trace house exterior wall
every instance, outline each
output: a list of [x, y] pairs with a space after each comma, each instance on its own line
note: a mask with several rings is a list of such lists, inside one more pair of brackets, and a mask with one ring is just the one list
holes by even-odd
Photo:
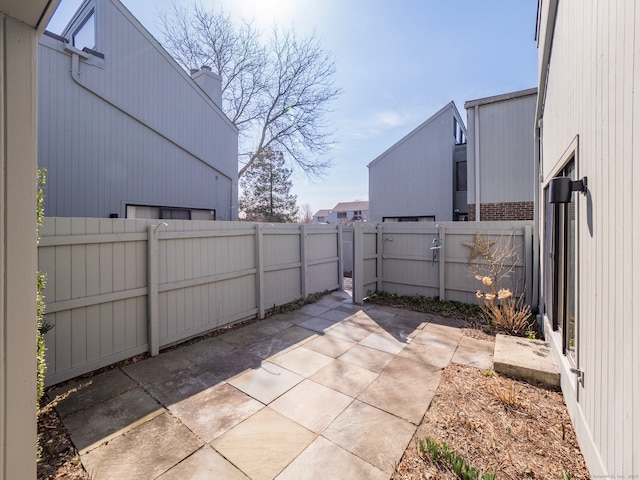
[[36, 258], [35, 227], [37, 136], [36, 124], [37, 76], [36, 55], [38, 38], [59, 2], [42, 0], [29, 2], [3, 2], [0, 11], [0, 61], [0, 192], [0, 286], [0, 480], [36, 478], [36, 307]]
[[460, 126], [464, 125], [452, 101], [369, 164], [369, 213], [371, 222], [381, 222], [384, 217], [423, 216], [435, 216], [436, 221], [453, 220], [453, 154], [456, 141], [453, 128], [454, 117]]
[[[538, 101], [537, 118], [542, 120], [539, 132], [541, 173], [539, 226], [542, 264], [541, 287], [546, 333], [562, 375], [562, 390], [592, 477], [627, 478], [640, 474], [640, 351], [640, 328], [635, 300], [640, 290], [640, 257], [637, 246], [640, 229], [640, 205], [638, 155], [640, 151], [640, 20], [640, 4], [632, 0], [609, 2], [586, 0], [541, 1], [539, 7], [539, 83], [542, 98]], [[584, 372], [584, 385], [580, 384], [570, 369], [573, 365], [563, 351], [560, 332], [554, 331], [549, 321], [555, 302], [544, 302], [553, 288], [548, 259], [552, 252], [546, 240], [553, 240], [553, 230], [545, 227], [545, 215], [551, 207], [545, 202], [545, 188], [572, 156], [575, 160], [577, 178], [588, 177], [588, 194], [572, 193], [575, 206], [576, 265], [568, 273], [576, 280], [577, 370]]]
[[46, 193], [46, 214], [52, 216], [106, 217], [114, 213], [124, 218], [127, 205], [176, 207], [188, 209], [216, 210], [216, 219], [230, 219], [237, 204], [237, 130], [208, 96], [173, 60], [118, 0], [94, 0], [83, 4], [69, 31], [88, 9], [95, 8], [96, 50], [105, 55], [103, 59], [87, 53], [88, 60], [80, 59], [77, 71], [73, 65], [74, 55], [65, 50], [65, 42], [46, 36], [42, 37], [38, 51], [40, 84], [39, 93], [39, 163], [49, 171]]
[[[532, 180], [534, 176], [534, 148], [533, 124], [535, 117], [537, 88], [524, 91], [466, 103], [468, 130], [467, 166], [468, 178], [467, 200], [471, 211], [469, 220], [475, 220], [476, 205], [480, 204], [481, 220], [533, 220], [534, 185]], [[510, 214], [509, 205], [519, 206], [524, 203], [528, 205], [527, 210], [531, 214], [524, 219], [518, 210]], [[479, 162], [480, 176], [476, 178], [476, 162]], [[482, 212], [482, 205], [487, 205], [487, 212]], [[496, 204], [495, 209], [489, 206]], [[479, 159], [475, 155], [479, 151]]]

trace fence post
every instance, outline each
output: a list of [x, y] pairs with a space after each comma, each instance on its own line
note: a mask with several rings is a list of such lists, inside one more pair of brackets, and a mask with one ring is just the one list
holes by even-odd
[[438, 253], [439, 269], [439, 301], [446, 301], [445, 277], [446, 261], [446, 230], [444, 225], [439, 225], [440, 232], [440, 238], [442, 247]]
[[353, 265], [352, 280], [353, 304], [363, 305], [364, 261], [363, 228], [361, 222], [353, 222]]
[[264, 302], [264, 278], [263, 251], [263, 247], [262, 243], [263, 239], [261, 228], [262, 224], [258, 223], [255, 226], [255, 255], [256, 271], [255, 294], [257, 302], [257, 315], [258, 319], [263, 319], [265, 315]]
[[337, 236], [338, 258], [338, 267], [339, 287], [340, 291], [344, 289], [344, 274], [343, 251], [343, 239], [342, 224], [337, 224]]
[[532, 229], [531, 225], [524, 225], [524, 263], [525, 272], [524, 276], [526, 284], [525, 287], [525, 304], [531, 305], [533, 300], [532, 296], [533, 286], [533, 262], [532, 258], [533, 254], [532, 235]]
[[158, 300], [158, 243], [157, 230], [161, 224], [157, 225], [148, 225], [148, 263], [147, 270], [148, 276], [147, 280], [148, 320], [148, 346], [151, 356], [155, 356], [159, 354], [159, 323]]
[[383, 226], [380, 222], [376, 227], [377, 252], [376, 259], [376, 291], [382, 291], [383, 287], [383, 247]]
[[308, 270], [306, 250], [307, 229], [307, 225], [301, 223], [300, 228], [300, 249], [301, 269], [301, 273], [300, 277], [301, 281], [301, 288], [302, 298], [306, 299], [308, 295], [307, 279], [308, 275]]

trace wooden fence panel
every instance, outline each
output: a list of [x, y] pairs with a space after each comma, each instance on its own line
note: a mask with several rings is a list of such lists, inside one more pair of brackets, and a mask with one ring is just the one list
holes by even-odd
[[[258, 224], [243, 222], [222, 222], [63, 218], [46, 218], [41, 232], [42, 238], [38, 249], [39, 267], [48, 277], [45, 299], [47, 306], [46, 319], [55, 326], [46, 336], [48, 372], [46, 383], [51, 385], [149, 350], [154, 354], [162, 347], [177, 343], [219, 327], [264, 313], [265, 309], [301, 298], [303, 294], [335, 289], [340, 285], [338, 244], [340, 232], [336, 226], [313, 226]], [[155, 241], [157, 246], [154, 262], [150, 263], [149, 249]]]

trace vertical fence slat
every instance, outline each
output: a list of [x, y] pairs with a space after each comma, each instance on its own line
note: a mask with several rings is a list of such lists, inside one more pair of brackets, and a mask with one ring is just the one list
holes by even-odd
[[301, 270], [300, 274], [301, 288], [302, 297], [306, 299], [309, 294], [308, 289], [308, 279], [307, 248], [307, 225], [303, 224], [300, 227], [300, 252]]
[[364, 288], [364, 257], [363, 228], [361, 222], [355, 222], [353, 225], [353, 271], [352, 275], [353, 281], [353, 303], [360, 305], [362, 305], [364, 296], [363, 292]]
[[148, 345], [150, 354], [153, 356], [159, 355], [159, 346], [158, 291], [158, 250], [157, 225], [148, 225], [148, 263], [147, 267], [148, 275], [147, 290], [148, 306]]
[[339, 287], [341, 291], [344, 287], [344, 273], [343, 254], [344, 256], [343, 247], [342, 224], [337, 224], [337, 240], [338, 262], [338, 267]]
[[376, 291], [383, 291], [383, 247], [383, 225], [379, 223], [376, 227], [376, 238], [377, 242], [376, 253]]
[[444, 225], [438, 225], [437, 230], [439, 227], [440, 239], [440, 245], [443, 247], [438, 251], [439, 273], [439, 301], [446, 301], [446, 286], [445, 282], [446, 280], [445, 276], [446, 262], [446, 229]]
[[263, 251], [263, 241], [261, 229], [261, 224], [255, 224], [255, 251], [256, 273], [256, 289], [257, 311], [257, 315], [259, 319], [263, 319], [265, 315], [264, 300], [264, 274]]
[[526, 304], [531, 305], [533, 298], [532, 294], [533, 290], [533, 248], [532, 244], [533, 240], [532, 229], [532, 225], [524, 225], [524, 243], [525, 283], [526, 281], [525, 290], [525, 300]]

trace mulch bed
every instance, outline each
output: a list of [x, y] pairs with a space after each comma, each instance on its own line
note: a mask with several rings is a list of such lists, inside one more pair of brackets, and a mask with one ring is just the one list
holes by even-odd
[[428, 437], [439, 442], [445, 442], [479, 472], [491, 471], [496, 474], [496, 479], [588, 479], [589, 474], [583, 458], [561, 393], [508, 378], [495, 373], [452, 363], [443, 372], [442, 380], [430, 407], [395, 472], [392, 480], [457, 479], [451, 470], [422, 457], [419, 448], [419, 441]]

